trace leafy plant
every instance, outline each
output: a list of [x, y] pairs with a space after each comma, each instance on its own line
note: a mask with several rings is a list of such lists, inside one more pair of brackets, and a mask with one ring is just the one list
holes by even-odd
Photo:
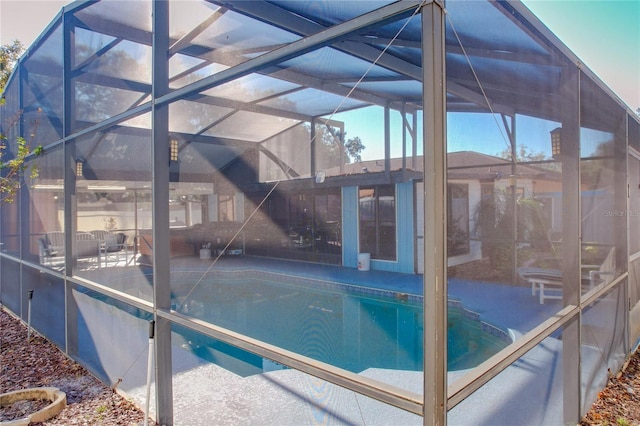
[[492, 267], [501, 279], [508, 280], [512, 277], [514, 266], [514, 258], [516, 251], [521, 252], [523, 246], [531, 247], [535, 251], [553, 254], [555, 250], [548, 237], [548, 231], [550, 227], [544, 217], [541, 204], [537, 200], [529, 198], [514, 199], [514, 195], [507, 189], [495, 189], [489, 193], [484, 194], [474, 213], [475, 217], [475, 235], [481, 240], [483, 256], [489, 258]]
[[[24, 47], [19, 40], [15, 40], [11, 43], [0, 46], [0, 91], [1, 93], [4, 89], [13, 69], [15, 63], [17, 62], [24, 50]], [[3, 99], [0, 103], [3, 103]]]
[[479, 238], [482, 243], [482, 248], [483, 256], [489, 258], [492, 267], [497, 273], [503, 277], [508, 277], [512, 268], [515, 237], [513, 230], [513, 217], [511, 205], [508, 194], [505, 191], [495, 190], [489, 193], [484, 194], [474, 213], [476, 226], [475, 233]]
[[0, 203], [10, 203], [14, 201], [20, 187], [22, 178], [27, 177], [33, 180], [39, 177], [39, 170], [36, 164], [28, 164], [28, 156], [40, 156], [44, 151], [42, 146], [38, 145], [32, 148], [35, 142], [37, 126], [37, 122], [33, 122], [29, 140], [21, 136], [15, 138], [16, 151], [11, 159], [5, 162], [5, 152], [8, 147], [8, 140], [6, 136], [0, 133]]
[[[19, 135], [15, 139], [15, 152], [11, 152], [14, 156], [5, 162], [9, 139], [0, 132], [0, 203], [10, 203], [14, 201], [20, 187], [22, 178], [27, 176], [32, 179], [36, 179], [40, 173], [36, 164], [28, 164], [29, 156], [40, 156], [43, 152], [42, 145], [35, 146], [36, 134], [39, 121], [33, 120], [28, 139]], [[24, 49], [22, 45], [17, 39], [10, 44], [0, 46], [0, 92], [4, 92], [5, 86], [10, 76], [14, 66]], [[20, 120], [22, 113], [20, 112], [4, 124], [8, 130], [16, 125]], [[4, 106], [5, 99], [3, 95], [0, 101], [0, 107]], [[38, 113], [42, 112], [39, 107]]]

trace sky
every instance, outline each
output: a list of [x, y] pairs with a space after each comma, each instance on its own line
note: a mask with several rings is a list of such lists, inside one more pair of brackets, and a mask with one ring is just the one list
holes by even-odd
[[[524, 0], [523, 3], [547, 26], [634, 111], [640, 107], [640, 0]], [[0, 44], [8, 44], [14, 39], [18, 39], [26, 46], [30, 45], [65, 5], [72, 2], [56, 0], [0, 0]]]
[[522, 2], [551, 30], [634, 111], [640, 107], [640, 0], [526, 0]]
[[[633, 111], [640, 109], [640, 0], [521, 0], [525, 5], [581, 60]], [[69, 1], [63, 0], [0, 0], [0, 44], [8, 44], [14, 39], [18, 39], [26, 46], [30, 45]], [[371, 144], [382, 132], [370, 124], [348, 133], [362, 137], [368, 148], [363, 154], [364, 159], [381, 158], [383, 144], [377, 143]], [[465, 134], [464, 126], [456, 129], [453, 119], [448, 133], [449, 151], [467, 150], [469, 145], [477, 149], [478, 133]], [[494, 141], [492, 145], [486, 147], [486, 154], [497, 155], [505, 149], [504, 135], [495, 133], [500, 126], [493, 123], [476, 123], [474, 132], [485, 127], [493, 128], [493, 134], [486, 131], [484, 139]], [[520, 127], [522, 133], [534, 135], [541, 129], [524, 129]], [[543, 129], [546, 134], [549, 129]]]

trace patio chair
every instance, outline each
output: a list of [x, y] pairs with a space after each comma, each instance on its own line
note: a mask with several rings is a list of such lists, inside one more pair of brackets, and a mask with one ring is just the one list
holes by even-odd
[[106, 253], [110, 252], [122, 250], [119, 241], [120, 238], [119, 235], [106, 230], [92, 230], [88, 232], [96, 239], [100, 241], [101, 252], [105, 257], [105, 264], [106, 262]]
[[124, 252], [125, 262], [128, 258], [128, 247], [126, 243], [127, 238], [126, 234], [120, 232], [115, 234], [109, 233], [106, 237], [103, 248], [103, 253], [105, 256], [105, 267], [109, 258], [115, 258], [117, 263], [120, 259], [120, 255]]
[[93, 238], [100, 240], [100, 241], [104, 241], [108, 238], [106, 237], [111, 234], [109, 231], [103, 230], [92, 230], [88, 232], [95, 237]]
[[51, 249], [59, 252], [63, 252], [65, 243], [65, 237], [64, 232], [60, 231], [52, 231], [45, 234], [46, 239], [47, 247]]
[[[533, 297], [537, 293], [539, 297], [539, 303], [544, 305], [544, 300], [549, 299], [562, 299], [563, 279], [562, 272], [559, 270], [531, 267], [521, 267], [517, 272], [520, 277], [531, 285], [531, 290]], [[615, 272], [615, 249], [611, 248], [605, 259], [601, 265], [582, 265], [581, 285], [583, 289], [589, 290], [604, 282], [607, 276], [612, 276]]]
[[99, 269], [101, 266], [101, 259], [102, 253], [101, 248], [100, 241], [94, 238], [88, 238], [85, 234], [92, 235], [87, 233], [78, 233], [80, 234], [76, 241], [76, 256], [78, 260], [83, 260], [94, 261]]
[[76, 240], [94, 240], [96, 239], [94, 235], [89, 232], [77, 232], [76, 235]]
[[60, 258], [61, 254], [54, 248], [50, 244], [48, 240], [45, 236], [38, 238], [39, 258], [40, 264], [45, 265], [49, 265], [53, 263], [53, 258]]
[[[54, 257], [63, 258], [65, 247], [65, 234], [61, 231], [47, 232], [38, 242], [41, 262], [51, 262]], [[90, 232], [76, 232], [76, 254], [77, 259], [82, 260], [95, 261], [97, 266], [100, 267], [101, 256], [100, 241], [96, 239]]]
[[95, 262], [96, 266], [100, 269], [103, 255], [102, 241], [98, 239], [90, 232], [81, 231], [76, 233], [76, 256], [78, 260], [83, 260], [90, 263]]
[[531, 285], [531, 292], [532, 296], [539, 295], [539, 303], [544, 304], [545, 299], [562, 299], [563, 276], [561, 271], [559, 270], [531, 267], [518, 268], [518, 273], [519, 277]]

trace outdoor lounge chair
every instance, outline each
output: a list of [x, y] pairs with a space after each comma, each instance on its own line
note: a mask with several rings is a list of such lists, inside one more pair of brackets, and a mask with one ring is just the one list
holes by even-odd
[[100, 246], [101, 252], [105, 259], [105, 267], [109, 257], [119, 259], [119, 254], [124, 251], [125, 259], [128, 259], [128, 249], [126, 243], [127, 238], [126, 234], [120, 232], [116, 233], [104, 230], [93, 230], [89, 232], [96, 239], [100, 241]]
[[518, 268], [518, 275], [524, 280], [528, 282], [531, 286], [531, 293], [534, 297], [537, 293], [539, 296], [539, 303], [544, 304], [545, 299], [562, 299], [562, 290], [563, 284], [562, 273], [560, 270], [556, 270], [532, 267]]
[[[531, 267], [523, 267], [518, 269], [518, 275], [531, 285], [531, 290], [533, 297], [537, 293], [539, 297], [539, 303], [544, 304], [544, 299], [562, 299], [563, 278], [560, 270]], [[583, 289], [589, 290], [603, 282], [605, 276], [614, 274], [615, 266], [614, 248], [612, 248], [601, 265], [582, 265], [583, 272], [581, 276], [581, 285]]]
[[[38, 239], [39, 258], [41, 264], [51, 264], [55, 258], [64, 262], [65, 245], [64, 232], [57, 231], [47, 233]], [[85, 232], [78, 232], [76, 235], [76, 257], [83, 260], [94, 261], [99, 268], [102, 254], [100, 241], [94, 238], [92, 234]]]
[[111, 235], [110, 231], [104, 230], [92, 230], [88, 232], [95, 238], [103, 242], [107, 239], [109, 235]]
[[56, 231], [43, 234], [42, 236], [37, 239], [39, 259], [40, 264], [45, 265], [51, 265], [55, 262], [61, 263], [64, 259], [64, 232]]
[[105, 254], [105, 267], [109, 258], [115, 258], [117, 264], [122, 253], [124, 253], [125, 262], [128, 258], [128, 248], [126, 243], [127, 235], [123, 233], [119, 233], [113, 234], [109, 234], [104, 242], [103, 251], [104, 256]]
[[46, 238], [47, 249], [48, 248], [59, 252], [63, 252], [65, 243], [64, 244], [65, 238], [64, 232], [60, 231], [53, 231], [45, 234], [44, 238]]
[[101, 264], [101, 254], [100, 241], [92, 238], [80, 238], [76, 240], [76, 255], [78, 260], [82, 259], [91, 261], [95, 260], [97, 267], [100, 268]]
[[38, 238], [39, 260], [42, 265], [48, 264], [52, 264], [54, 258], [61, 258], [61, 254], [55, 249], [53, 249], [45, 235], [42, 237]]

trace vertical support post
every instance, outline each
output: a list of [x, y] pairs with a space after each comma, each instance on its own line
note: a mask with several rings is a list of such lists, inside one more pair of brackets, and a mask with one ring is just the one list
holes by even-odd
[[412, 121], [413, 125], [412, 126], [412, 154], [411, 169], [416, 171], [417, 163], [417, 154], [418, 136], [418, 132], [417, 130], [418, 126], [417, 117], [418, 113], [414, 110], [412, 114]]
[[[625, 112], [624, 119], [624, 130], [622, 147], [618, 150], [620, 158], [622, 172], [616, 167], [617, 172], [616, 191], [618, 197], [622, 198], [621, 203], [625, 211], [631, 212], [630, 195], [630, 186], [631, 178], [629, 168], [629, 161], [631, 158], [629, 150], [630, 142], [630, 116]], [[630, 250], [631, 220], [635, 220], [632, 214], [627, 214], [624, 229], [617, 229], [618, 234], [614, 240], [623, 245], [624, 251], [621, 257], [616, 258], [617, 265], [623, 265], [625, 272], [629, 272], [630, 263], [629, 260]], [[624, 291], [625, 315], [625, 322], [624, 347], [625, 353], [630, 353], [632, 344], [631, 321], [631, 290], [632, 280], [628, 277], [622, 291]]]
[[[21, 218], [29, 216], [22, 215], [22, 208], [29, 202], [25, 195], [26, 191], [20, 190], [17, 195], [18, 202], [16, 207], [17, 211], [16, 221], [18, 225], [17, 235], [18, 233], [18, 254], [19, 252], [22, 259], [23, 257], [22, 253], [23, 247], [23, 232], [20, 231], [24, 228]], [[20, 69], [19, 77], [20, 84], [18, 85], [19, 89], [19, 111], [24, 111], [24, 88], [27, 83], [26, 75], [28, 75], [27, 67], [22, 66], [22, 62], [19, 62], [18, 66]], [[22, 294], [24, 283], [23, 267], [21, 263], [19, 266], [19, 294]], [[20, 114], [18, 123], [19, 131], [18, 135], [25, 135], [24, 114]], [[19, 312], [22, 318], [23, 313], [23, 305], [22, 298], [20, 298]]]
[[407, 128], [408, 124], [406, 118], [406, 104], [407, 103], [403, 102], [401, 107], [402, 139], [402, 181], [405, 182], [406, 178], [407, 156]]
[[[77, 207], [76, 202], [76, 186], [75, 141], [69, 142], [64, 142], [64, 220], [65, 242], [65, 272], [67, 276], [71, 276], [76, 265], [75, 252], [76, 240], [75, 236], [77, 228], [75, 220]], [[63, 85], [64, 104], [63, 109], [63, 130], [65, 138], [73, 131], [73, 123], [75, 115], [75, 105], [74, 86], [71, 79], [72, 61], [75, 43], [74, 44], [75, 30], [72, 17], [68, 13], [63, 16], [64, 36], [64, 48]]]
[[[347, 161], [348, 157], [348, 153], [345, 152], [346, 136], [344, 126], [344, 122], [339, 123], [339, 134], [340, 154], [340, 175], [344, 175], [344, 166]], [[344, 157], [347, 156], [347, 158]]]
[[[65, 276], [72, 276], [74, 265], [71, 244], [76, 242], [70, 236], [75, 235], [74, 226], [74, 219], [76, 215], [76, 184], [75, 161], [75, 141], [65, 142], [63, 148], [63, 159], [64, 187], [63, 191], [65, 244], [64, 256]], [[63, 134], [65, 138], [72, 133], [75, 116], [75, 105], [74, 86], [71, 78], [75, 46], [75, 29], [70, 11], [63, 14], [63, 52], [67, 53], [63, 57]], [[77, 304], [73, 296], [72, 287], [65, 281], [65, 347], [67, 355], [77, 355], [79, 342], [77, 325], [78, 323]]]
[[384, 151], [385, 155], [384, 160], [384, 165], [386, 182], [390, 184], [390, 178], [391, 174], [390, 169], [390, 155], [391, 157], [390, 148], [391, 143], [390, 116], [390, 108], [388, 104], [384, 107]]
[[[562, 104], [558, 106], [562, 112], [562, 151], [561, 155], [562, 173], [562, 236], [563, 306], [580, 306], [581, 278], [580, 268], [581, 238], [580, 155], [580, 130], [579, 75], [577, 67], [568, 67], [563, 70], [561, 93], [557, 94]], [[580, 383], [580, 317], [578, 320], [569, 324], [563, 329], [562, 340], [563, 407], [564, 423], [575, 423], [580, 417], [581, 388]]]
[[[309, 146], [310, 150], [310, 176], [314, 177], [316, 173], [317, 169], [316, 145], [316, 118], [312, 118], [310, 125], [310, 142]], [[295, 164], [290, 165], [295, 167]]]
[[[629, 212], [627, 203], [628, 199], [627, 164], [628, 147], [627, 143], [628, 135], [628, 116], [621, 107], [617, 112], [620, 116], [620, 121], [614, 133], [614, 146], [613, 150], [614, 172], [614, 204], [616, 210]], [[615, 226], [614, 231], [616, 272], [622, 273], [626, 271], [629, 257], [628, 240], [629, 236], [628, 223], [629, 214], [626, 214], [625, 226]]]
[[424, 169], [424, 221], [425, 231], [424, 262], [424, 378], [424, 425], [445, 425], [447, 410], [447, 331], [446, 218], [446, 90], [444, 31], [444, 5], [438, 0], [424, 6], [422, 10], [423, 87]]
[[169, 426], [173, 424], [172, 364], [171, 360], [171, 323], [166, 319], [156, 314], [158, 310], [170, 310], [171, 306], [169, 250], [170, 245], [169, 224], [169, 105], [157, 105], [157, 99], [169, 92], [168, 82], [169, 40], [169, 6], [167, 1], [152, 1], [153, 30], [152, 59], [153, 66], [152, 85], [152, 184], [153, 270], [154, 292], [154, 313], [156, 328], [155, 346], [156, 354], [156, 410], [158, 423]]

